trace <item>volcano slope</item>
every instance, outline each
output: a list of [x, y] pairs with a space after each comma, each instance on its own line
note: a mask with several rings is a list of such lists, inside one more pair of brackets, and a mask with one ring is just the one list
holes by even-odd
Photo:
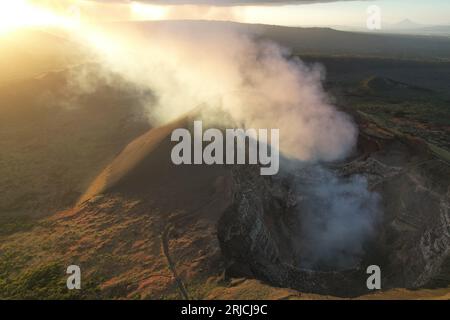
[[99, 172], [132, 140], [150, 128], [149, 122], [142, 114], [141, 100], [143, 96], [142, 90], [137, 90], [118, 74], [104, 69], [93, 56], [90, 49], [80, 42], [71, 34], [57, 28], [22, 28], [1, 36], [0, 45], [0, 234], [8, 234], [31, 227], [39, 218], [73, 206]]
[[[66, 261], [81, 265], [84, 271], [85, 287], [82, 297], [116, 298], [120, 297], [159, 298], [185, 298], [184, 282], [189, 281], [189, 297], [195, 297], [196, 283], [199, 291], [204, 290], [207, 279], [213, 275], [219, 276], [221, 272], [220, 261], [220, 252], [215, 230], [216, 221], [228, 203], [226, 170], [221, 167], [174, 167], [170, 159], [170, 132], [182, 124], [176, 123], [152, 130], [131, 143], [94, 182], [77, 207], [59, 213], [44, 221], [28, 233], [18, 234], [2, 241], [2, 279], [8, 279], [1, 283], [1, 296], [10, 297], [62, 298], [67, 296], [64, 282], [60, 283], [60, 271], [64, 273]], [[41, 283], [30, 283], [30, 277]]]
[[[375, 239], [367, 248], [360, 265], [351, 270], [337, 271], [303, 270], [295, 263], [302, 258], [292, 254], [297, 231], [291, 227], [293, 207], [301, 206], [301, 197], [291, 195], [302, 191], [293, 187], [297, 178], [307, 181], [308, 169], [272, 177], [262, 177], [255, 166], [174, 166], [170, 159], [171, 147], [170, 134], [176, 128], [189, 127], [193, 120], [189, 115], [177, 121], [151, 130], [128, 145], [95, 180], [75, 207], [46, 218], [30, 230], [1, 237], [0, 248], [0, 298], [63, 299], [67, 298], [190, 299], [279, 299], [351, 297], [374, 298], [449, 298], [449, 199], [448, 184], [450, 173], [449, 165], [433, 154], [419, 141], [396, 135], [363, 118], [358, 119], [361, 130], [357, 153], [345, 163], [334, 164], [330, 169], [343, 176], [362, 174], [368, 178], [370, 188], [381, 195], [384, 215]], [[365, 266], [378, 263], [383, 271], [382, 286], [386, 291], [370, 295], [366, 290]], [[72, 264], [80, 265], [82, 272], [82, 290], [67, 291], [65, 269]], [[393, 288], [419, 288], [432, 287], [436, 289], [413, 291]]]

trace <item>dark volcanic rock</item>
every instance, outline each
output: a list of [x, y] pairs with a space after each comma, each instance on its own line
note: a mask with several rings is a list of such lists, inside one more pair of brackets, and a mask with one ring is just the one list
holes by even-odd
[[227, 210], [219, 221], [218, 230], [218, 235], [223, 253], [229, 262], [230, 276], [252, 276], [265, 281], [275, 286], [292, 288], [305, 292], [309, 292], [347, 296], [362, 294], [365, 290], [365, 274], [363, 270], [355, 270], [328, 272], [309, 270], [303, 270], [295, 266], [297, 258], [295, 253], [293, 241], [297, 238], [295, 232], [291, 227], [293, 217], [290, 213], [291, 205], [295, 204], [290, 200], [291, 190], [289, 183], [293, 178], [288, 176], [272, 177], [259, 177], [259, 171], [248, 167], [238, 167], [233, 171], [234, 183], [234, 196], [232, 206]]
[[[450, 228], [448, 181], [450, 172], [447, 164], [427, 153], [420, 147], [413, 147], [393, 139], [380, 142], [381, 148], [362, 158], [333, 168], [335, 174], [343, 177], [357, 174], [367, 177], [369, 189], [381, 194], [383, 215], [374, 240], [367, 246], [360, 266], [352, 270], [334, 271], [303, 270], [298, 263], [302, 259], [293, 242], [299, 239], [296, 217], [293, 213], [298, 197], [293, 176], [284, 174], [274, 177], [261, 177], [256, 168], [240, 166], [233, 169], [233, 201], [218, 223], [218, 235], [222, 251], [228, 264], [228, 275], [233, 276], [249, 276], [264, 280], [275, 286], [293, 288], [301, 291], [344, 296], [360, 295], [366, 291], [366, 267], [374, 263], [382, 268], [382, 288], [404, 287], [417, 288], [431, 285], [444, 287], [449, 285]], [[307, 176], [312, 171], [298, 170], [305, 184], [317, 178]], [[389, 156], [395, 153], [394, 148], [399, 155], [395, 157]]]

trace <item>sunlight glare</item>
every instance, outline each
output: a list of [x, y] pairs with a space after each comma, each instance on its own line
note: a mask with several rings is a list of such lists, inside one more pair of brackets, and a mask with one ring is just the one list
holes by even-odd
[[132, 19], [137, 20], [160, 20], [164, 19], [168, 10], [168, 9], [162, 6], [145, 4], [136, 2], [132, 2], [131, 5], [131, 11], [133, 15]]
[[0, 0], [0, 34], [4, 34], [20, 28], [42, 26], [55, 26], [71, 28], [76, 26], [78, 23], [76, 19], [59, 15], [51, 10], [46, 8], [37, 6], [30, 3], [26, 0]]

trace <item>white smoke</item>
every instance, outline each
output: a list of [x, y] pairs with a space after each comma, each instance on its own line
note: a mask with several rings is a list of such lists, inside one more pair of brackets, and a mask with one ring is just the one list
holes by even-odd
[[321, 86], [322, 73], [321, 68], [304, 64], [297, 58], [289, 58], [290, 52], [274, 43], [257, 39], [228, 24], [191, 23], [187, 22], [173, 22], [142, 27], [138, 30], [124, 27], [103, 35], [101, 39], [93, 37], [92, 42], [100, 52], [99, 56], [108, 68], [123, 75], [127, 80], [143, 88], [153, 90], [158, 104], [149, 103], [148, 110], [152, 120], [162, 124], [200, 106], [205, 106], [211, 110], [221, 110], [227, 112], [235, 122], [253, 128], [280, 129], [281, 150], [286, 155], [305, 161], [328, 161], [341, 159], [347, 155], [355, 145], [357, 129], [346, 115], [337, 111], [329, 102]]
[[[89, 34], [88, 38], [105, 69], [118, 73], [125, 79], [144, 91], [151, 89], [153, 96], [146, 105], [150, 119], [158, 125], [183, 115], [202, 105], [208, 115], [226, 112], [236, 125], [252, 128], [280, 129], [280, 150], [286, 156], [307, 163], [313, 163], [342, 159], [349, 155], [356, 143], [357, 129], [353, 122], [344, 114], [331, 105], [322, 87], [323, 73], [321, 67], [307, 65], [298, 58], [291, 57], [290, 52], [274, 43], [243, 32], [238, 27], [224, 23], [207, 23], [172, 22], [153, 24], [142, 24], [139, 28], [125, 24], [113, 29], [109, 28]], [[310, 169], [318, 175], [325, 175], [325, 179], [302, 190], [312, 199], [304, 203], [299, 211], [301, 237], [300, 250], [304, 259], [300, 264], [309, 267], [321, 264], [341, 268], [353, 265], [361, 257], [364, 242], [372, 235], [378, 211], [377, 196], [369, 192], [365, 181], [361, 176], [344, 180], [323, 169]]]
[[369, 191], [367, 179], [359, 174], [345, 178], [338, 177], [332, 172], [319, 166], [308, 168], [310, 174], [315, 175], [315, 181], [302, 186], [302, 181], [299, 181], [297, 190], [299, 194], [297, 212], [301, 230], [297, 243], [298, 256], [302, 257], [298, 262], [301, 267], [313, 269], [317, 268], [326, 269], [346, 269], [357, 267], [363, 258], [366, 246], [375, 234], [380, 217], [380, 196], [376, 193]]

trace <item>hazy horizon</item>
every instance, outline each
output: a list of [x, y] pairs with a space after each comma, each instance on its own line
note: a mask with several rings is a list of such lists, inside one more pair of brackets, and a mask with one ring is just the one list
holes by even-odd
[[376, 5], [381, 11], [381, 27], [388, 29], [393, 25], [408, 19], [420, 27], [450, 25], [450, 2], [442, 0], [427, 1], [426, 3], [416, 1], [412, 3], [404, 0], [348, 1], [318, 1], [306, 4], [300, 1], [274, 2], [263, 0], [245, 1], [253, 3], [249, 5], [237, 5], [235, 0], [225, 0], [219, 1], [220, 5], [204, 4], [205, 0], [201, 1], [190, 0], [182, 1], [168, 1], [173, 4], [161, 4], [157, 1], [118, 1], [70, 0], [53, 1], [45, 0], [17, 0], [13, 2], [0, 2], [0, 32], [24, 26], [57, 25], [70, 25], [74, 17], [80, 17], [82, 21], [94, 22], [107, 21], [174, 20], [215, 20], [288, 26], [311, 27], [309, 26], [324, 27], [337, 26], [359, 28], [366, 28], [369, 6]]

